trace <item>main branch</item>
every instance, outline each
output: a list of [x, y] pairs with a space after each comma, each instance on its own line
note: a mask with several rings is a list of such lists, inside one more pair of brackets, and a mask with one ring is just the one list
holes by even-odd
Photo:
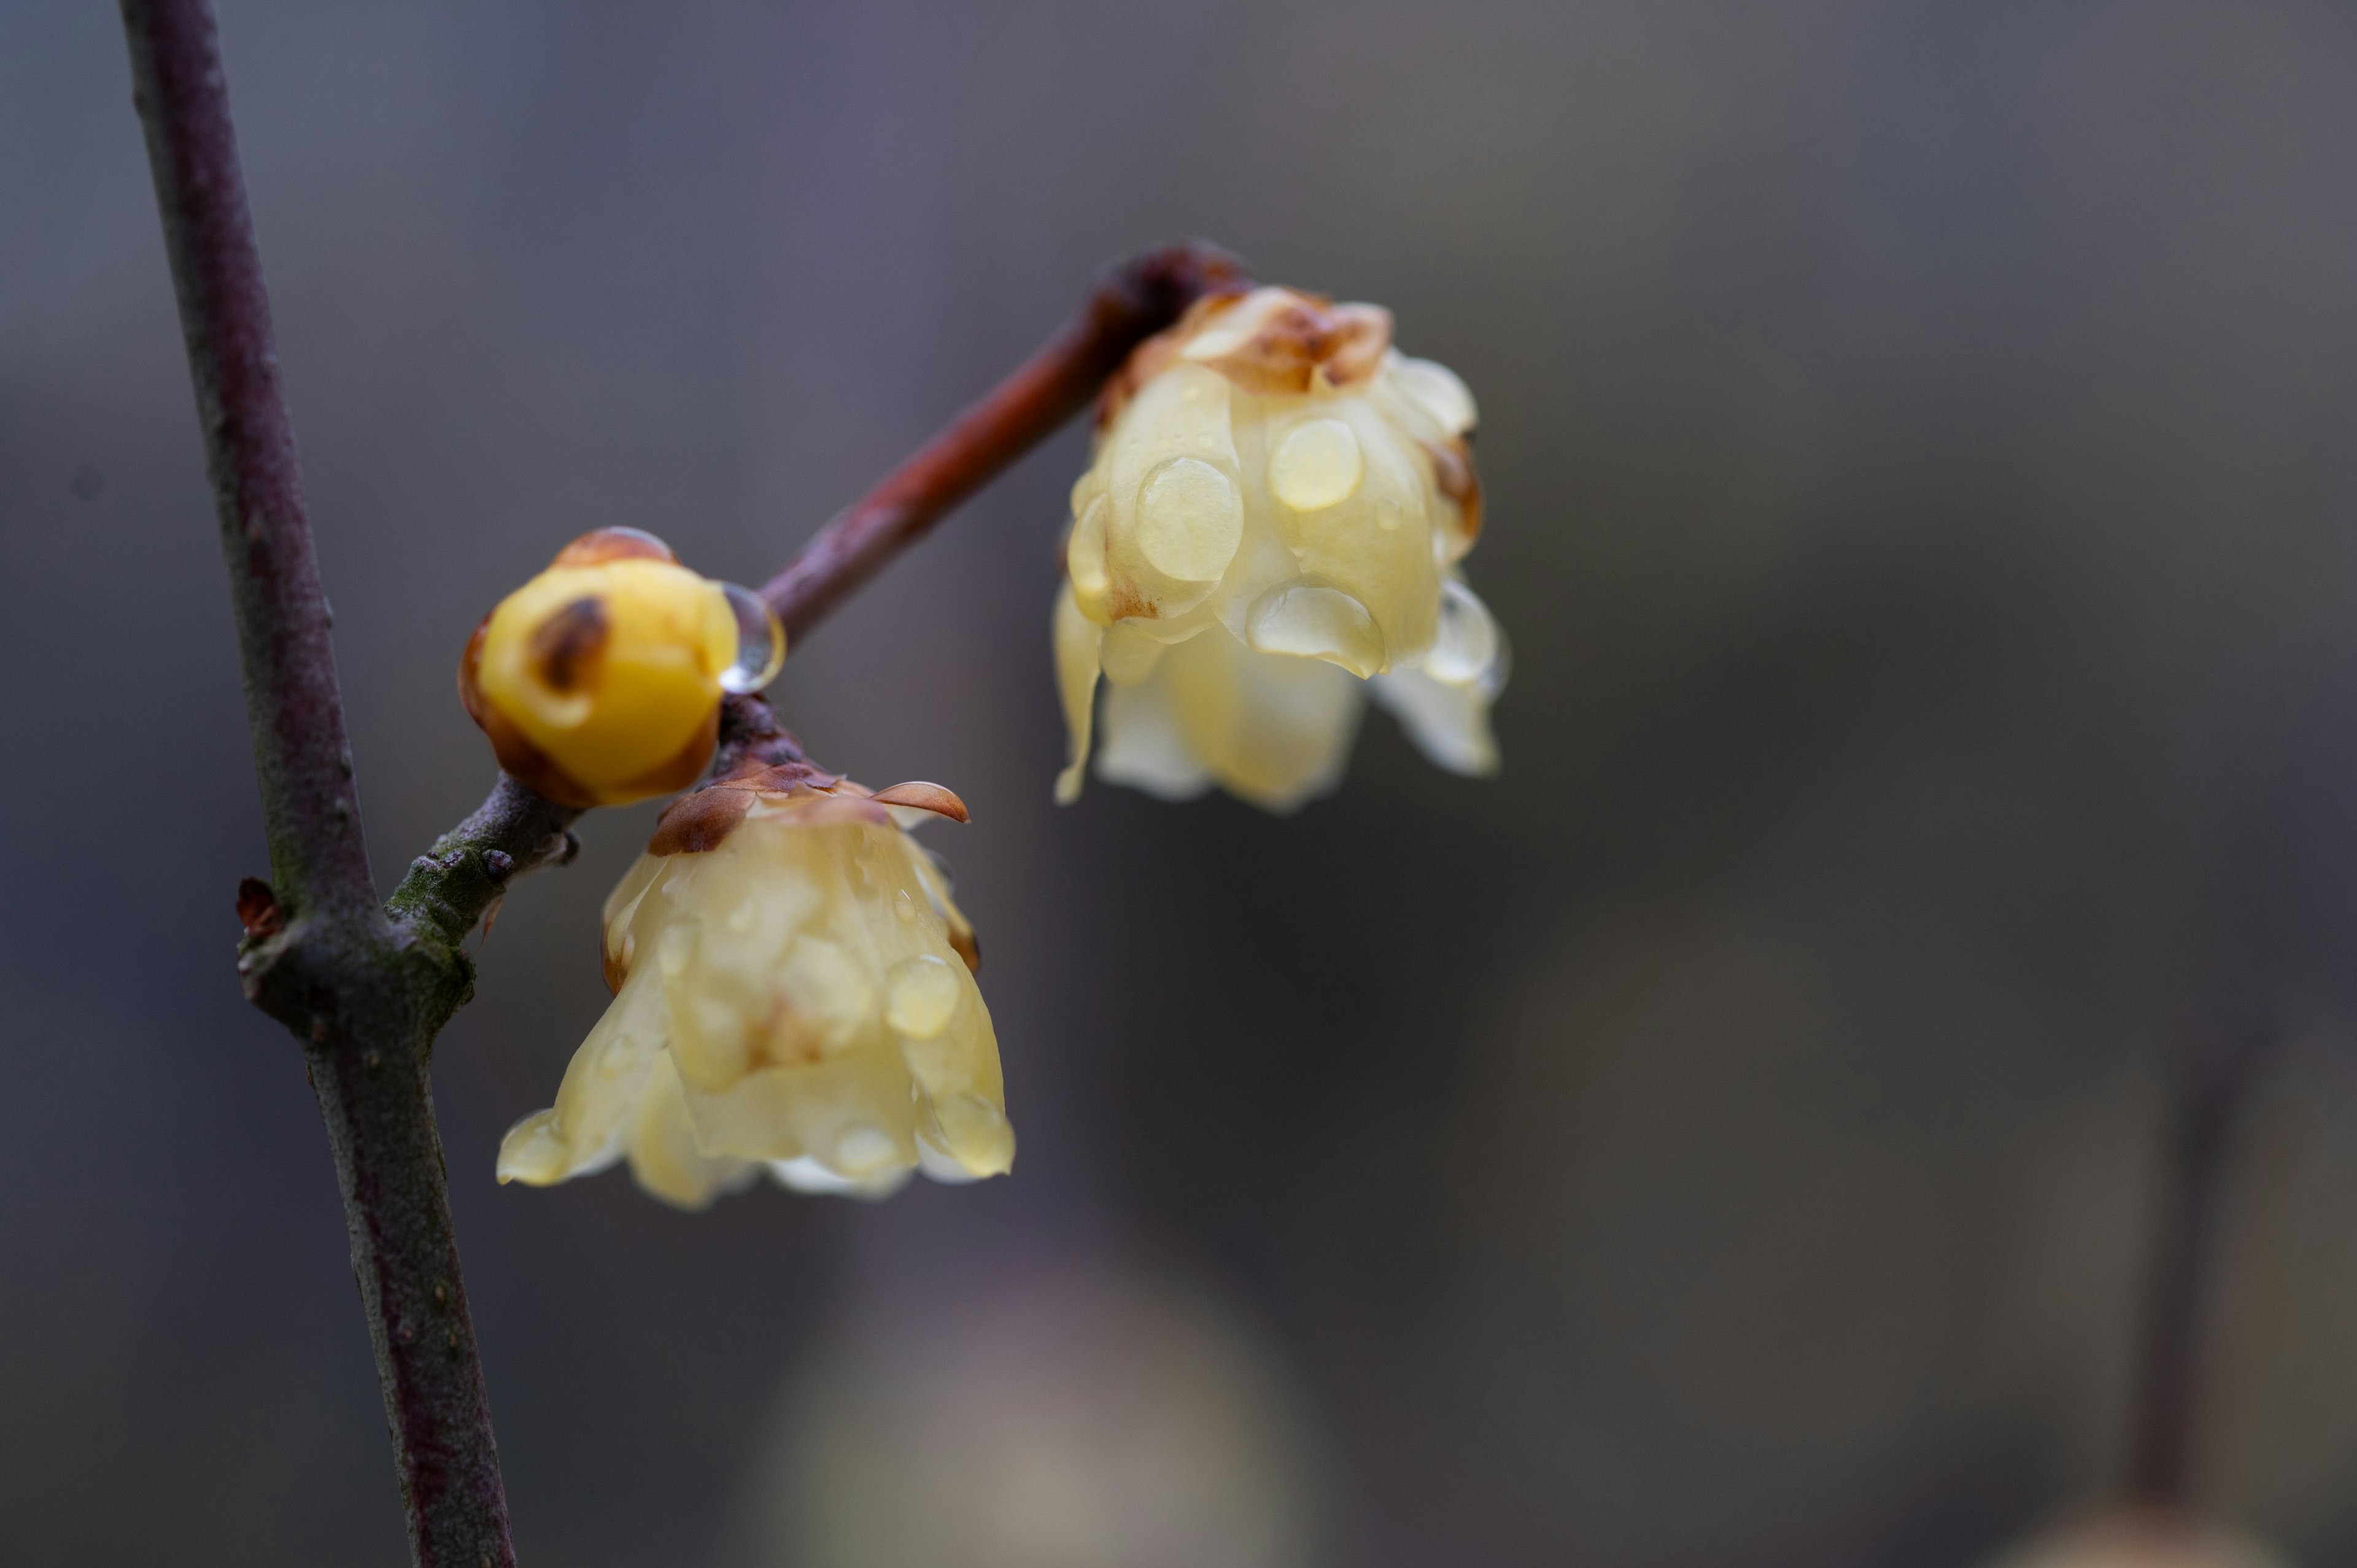
[[239, 966], [249, 996], [297, 1033], [326, 1121], [345, 1206], [355, 1276], [367, 1311], [417, 1563], [434, 1568], [506, 1568], [513, 1563], [501, 1482], [447, 1200], [426, 1066], [433, 1035], [467, 992], [467, 972], [452, 944], [386, 918], [373, 897], [322, 594], [210, 8], [203, 0], [121, 0], [132, 69], [174, 279], [231, 584], [274, 883], [248, 885], [238, 903], [249, 936]]

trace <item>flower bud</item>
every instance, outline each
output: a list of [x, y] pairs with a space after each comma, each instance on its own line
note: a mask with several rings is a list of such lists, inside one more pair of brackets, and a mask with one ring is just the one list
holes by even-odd
[[1476, 409], [1462, 382], [1443, 367], [1394, 351], [1389, 312], [1273, 287], [1201, 300], [1174, 328], [1142, 346], [1106, 390], [1093, 465], [1075, 487], [1054, 644], [1073, 748], [1057, 798], [1076, 799], [1089, 752], [1098, 676], [1108, 681], [1099, 775], [1178, 799], [1217, 785], [1271, 810], [1289, 810], [1339, 782], [1369, 684], [1437, 763], [1462, 773], [1490, 773], [1497, 765], [1487, 713], [1505, 677], [1502, 637], [1456, 567], [1478, 535], [1482, 511], [1469, 446]]
[[458, 688], [468, 711], [490, 739], [501, 768], [543, 796], [567, 806], [617, 805], [686, 788], [701, 775], [714, 753], [722, 693], [759, 690], [774, 675], [783, 654], [784, 636], [775, 615], [750, 590], [706, 579], [680, 565], [662, 542], [634, 529], [608, 529], [584, 535], [560, 553], [549, 567], [507, 597], [477, 627], [461, 662]]
[[1014, 1152], [992, 1022], [971, 972], [977, 950], [938, 865], [899, 822], [931, 812], [965, 820], [963, 803], [939, 785], [906, 784], [876, 794], [800, 764], [748, 770], [673, 803], [648, 849], [606, 902], [603, 957], [615, 1001], [574, 1057], [553, 1108], [522, 1120], [507, 1134], [499, 1155], [498, 1178], [545, 1186], [627, 1159], [641, 1188], [681, 1208], [697, 1208], [767, 1170], [791, 1188], [882, 1197], [917, 1170], [950, 1182], [1006, 1173]]

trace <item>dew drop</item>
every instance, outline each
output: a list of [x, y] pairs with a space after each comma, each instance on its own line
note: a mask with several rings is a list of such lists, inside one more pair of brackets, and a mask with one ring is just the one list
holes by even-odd
[[1106, 558], [1106, 517], [1109, 508], [1102, 494], [1092, 499], [1075, 522], [1067, 548], [1067, 566], [1076, 596], [1084, 604], [1101, 602], [1111, 587]]
[[952, 1019], [962, 994], [957, 973], [946, 961], [933, 955], [920, 955], [903, 961], [890, 972], [887, 1021], [897, 1032], [910, 1038], [924, 1039], [937, 1036]]
[[950, 1152], [970, 1175], [980, 1176], [1003, 1172], [1011, 1166], [1015, 1151], [1014, 1134], [1002, 1111], [987, 1098], [970, 1092], [947, 1097], [935, 1104], [936, 1116]]
[[1227, 475], [1209, 463], [1189, 456], [1165, 460], [1147, 474], [1139, 488], [1137, 545], [1153, 566], [1175, 580], [1198, 583], [1217, 582], [1240, 546], [1243, 517], [1240, 495]]
[[737, 629], [737, 650], [735, 661], [719, 675], [719, 683], [726, 692], [741, 694], [761, 691], [777, 676], [786, 653], [786, 634], [777, 615], [759, 594], [739, 585], [725, 583], [719, 585], [731, 610]]
[[1402, 522], [1404, 512], [1400, 502], [1395, 498], [1386, 497], [1377, 502], [1373, 510], [1378, 528], [1385, 532], [1396, 531]]
[[1424, 670], [1437, 680], [1450, 685], [1470, 685], [1484, 680], [1499, 661], [1501, 644], [1496, 624], [1479, 597], [1460, 580], [1450, 576], [1443, 580], [1435, 644], [1423, 659]]
[[1357, 491], [1364, 473], [1364, 458], [1357, 439], [1348, 424], [1337, 419], [1320, 418], [1298, 425], [1281, 441], [1269, 461], [1269, 483], [1277, 498], [1296, 511], [1318, 510], [1339, 503]]
[[1337, 589], [1297, 583], [1272, 589], [1255, 601], [1246, 623], [1249, 645], [1260, 652], [1326, 659], [1365, 679], [1380, 671], [1385, 664], [1385, 641], [1369, 611], [1359, 600]]

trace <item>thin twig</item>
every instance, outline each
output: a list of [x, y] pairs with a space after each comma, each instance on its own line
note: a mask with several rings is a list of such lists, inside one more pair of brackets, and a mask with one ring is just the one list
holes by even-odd
[[1169, 326], [1197, 299], [1249, 286], [1242, 263], [1218, 248], [1194, 242], [1145, 252], [1105, 274], [1084, 304], [1042, 348], [858, 501], [832, 520], [762, 591], [785, 625], [791, 647], [836, 605], [954, 508], [1083, 409], [1139, 343]]
[[2132, 1408], [2127, 1491], [2132, 1501], [2160, 1509], [2182, 1511], [2191, 1509], [2203, 1410], [2202, 1380], [2224, 1184], [2234, 1132], [2280, 1034], [2267, 1009], [2254, 1005], [2236, 1009], [2248, 1015], [2209, 1021], [2189, 1030], [2175, 1055], [2165, 1165], [2159, 1190]]
[[205, 0], [122, 0], [137, 104], [144, 124], [228, 563], [274, 884], [240, 898], [250, 938], [239, 964], [249, 995], [298, 1034], [327, 1123], [347, 1214], [354, 1271], [370, 1322], [416, 1563], [435, 1568], [504, 1568], [512, 1563], [504, 1498], [447, 1201], [426, 1067], [433, 1035], [467, 992], [468, 970], [447, 945], [391, 921], [377, 908], [367, 864], [328, 628], [226, 93], [214, 18]]

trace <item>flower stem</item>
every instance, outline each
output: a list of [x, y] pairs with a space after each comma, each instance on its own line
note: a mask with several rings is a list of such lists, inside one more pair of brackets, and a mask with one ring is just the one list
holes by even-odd
[[1085, 407], [1139, 343], [1169, 326], [1199, 298], [1249, 287], [1249, 278], [1238, 260], [1206, 243], [1189, 242], [1148, 251], [1105, 273], [1084, 303], [1045, 345], [856, 503], [828, 522], [763, 590], [793, 644], [834, 607], [953, 509]]

